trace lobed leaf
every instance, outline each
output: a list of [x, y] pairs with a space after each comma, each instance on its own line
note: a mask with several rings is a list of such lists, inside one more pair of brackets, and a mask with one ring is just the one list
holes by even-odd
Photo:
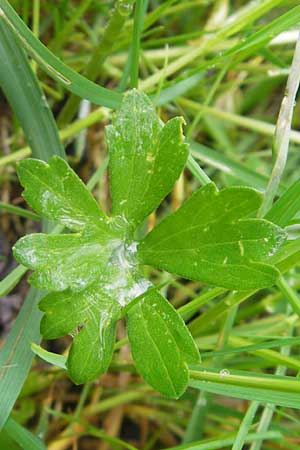
[[200, 356], [197, 348], [190, 334], [183, 321], [176, 311], [167, 300], [156, 291], [147, 291], [138, 302], [129, 309], [127, 316], [127, 330], [132, 352], [136, 367], [145, 380], [157, 390], [169, 397], [174, 398], [180, 397], [185, 390], [188, 382], [188, 378], [187, 363], [194, 363], [200, 360]]
[[96, 234], [72, 234], [50, 235], [38, 233], [25, 236], [18, 241], [13, 248], [13, 252], [17, 261], [29, 268], [37, 270], [30, 277], [30, 281], [32, 285], [50, 290], [59, 291], [69, 288], [73, 290], [79, 290], [94, 283], [96, 279], [100, 279], [100, 275], [107, 270], [107, 265], [113, 250], [120, 242], [116, 240], [109, 240], [108, 236], [99, 232]]
[[106, 134], [109, 148], [110, 160], [109, 167], [113, 214], [117, 216], [124, 216], [128, 222], [138, 225], [156, 208], [170, 191], [183, 169], [188, 155], [188, 146], [183, 142], [182, 127], [183, 119], [178, 117], [172, 119], [164, 126], [157, 116], [154, 106], [146, 95], [134, 89], [124, 95], [122, 104], [114, 123], [106, 128]]
[[17, 171], [21, 183], [24, 188], [23, 195], [28, 204], [42, 216], [49, 219], [60, 223], [70, 229], [77, 231], [84, 229], [87, 226], [91, 228], [107, 232], [109, 228], [105, 222], [105, 216], [97, 202], [81, 180], [65, 161], [56, 155], [49, 159], [48, 164], [42, 161], [34, 159], [26, 159], [18, 163], [18, 167]]
[[259, 219], [245, 219], [252, 213], [257, 210], [261, 202], [261, 195], [256, 191], [250, 188], [240, 187], [231, 187], [218, 192], [214, 184], [210, 183], [200, 189], [174, 213], [166, 218], [145, 237], [138, 247], [138, 257], [142, 263], [151, 265], [188, 278], [231, 289], [245, 290], [270, 286], [275, 283], [279, 273], [276, 268], [263, 262], [276, 252], [286, 238], [285, 232], [279, 227], [265, 220]]
[[54, 339], [69, 334], [75, 334], [75, 336], [67, 360], [67, 366], [69, 374], [72, 379], [76, 384], [84, 383], [94, 379], [106, 371], [111, 360], [113, 352], [115, 339], [117, 321], [120, 315], [120, 306], [107, 292], [100, 290], [98, 286], [92, 286], [83, 291], [74, 293], [70, 290], [58, 293], [50, 293], [41, 300], [39, 307], [45, 313], [41, 322], [41, 333], [47, 339]]

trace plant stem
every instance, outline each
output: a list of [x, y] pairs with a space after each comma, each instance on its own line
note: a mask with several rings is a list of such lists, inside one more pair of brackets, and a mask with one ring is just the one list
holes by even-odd
[[[39, 37], [39, 33], [40, 13], [40, 0], [34, 0], [33, 3], [33, 19], [32, 30], [34, 35], [38, 38]], [[32, 69], [36, 74], [37, 68], [37, 62], [33, 60], [32, 63]]]
[[25, 266], [19, 265], [9, 273], [4, 279], [0, 281], [0, 297], [3, 297], [13, 289], [17, 284], [22, 277], [27, 271], [28, 270]]
[[[132, 10], [135, 0], [117, 0], [113, 9], [108, 23], [104, 31], [104, 33], [90, 59], [87, 64], [84, 74], [89, 80], [94, 81], [97, 79], [105, 60], [110, 53], [112, 47], [122, 30], [124, 25]], [[81, 99], [72, 93], [58, 117], [58, 123], [60, 126], [71, 121], [77, 110]]]
[[290, 72], [287, 82], [285, 94], [281, 104], [280, 110], [275, 131], [273, 146], [273, 155], [275, 160], [272, 172], [265, 194], [263, 201], [258, 213], [258, 217], [262, 217], [267, 213], [271, 206], [278, 189], [279, 184], [284, 170], [287, 159], [291, 130], [291, 126], [296, 95], [299, 87], [300, 79], [300, 32], [299, 34], [294, 54]]
[[240, 425], [232, 450], [242, 450], [243, 447], [245, 442], [250, 428], [254, 419], [254, 418], [260, 404], [256, 401], [250, 403], [250, 405]]
[[138, 87], [139, 62], [140, 50], [140, 40], [144, 17], [144, 7], [143, 0], [136, 0], [136, 3], [134, 15], [134, 19], [133, 34], [131, 52], [131, 88], [135, 88]]
[[295, 313], [300, 317], [300, 300], [294, 289], [291, 288], [288, 283], [284, 278], [285, 277], [281, 276], [278, 281], [277, 284], [281, 292], [288, 302]]
[[201, 184], [201, 185], [205, 185], [211, 183], [212, 181], [203, 170], [200, 166], [195, 160], [191, 154], [189, 154], [187, 162], [187, 166], [193, 175], [198, 179]]
[[[272, 404], [267, 404], [265, 407], [260, 420], [259, 424], [257, 428], [257, 433], [266, 432], [268, 429], [272, 419], [272, 417], [274, 413], [276, 405]], [[250, 450], [260, 450], [263, 442], [263, 440], [261, 439], [254, 442], [253, 442], [250, 448]], [[278, 366], [275, 372], [275, 375], [280, 376], [284, 376], [284, 375], [286, 371], [286, 367], [284, 366]], [[282, 348], [281, 349], [281, 353], [286, 356], [289, 356], [290, 352], [290, 347], [284, 347]], [[289, 334], [291, 335], [291, 331]]]
[[191, 301], [182, 306], [178, 309], [178, 313], [185, 319], [190, 315], [195, 313], [203, 304], [205, 304], [211, 300], [226, 292], [227, 290], [223, 288], [214, 288], [202, 294], [201, 294], [197, 297]]
[[41, 219], [41, 217], [37, 214], [33, 212], [17, 206], [7, 203], [0, 201], [0, 210], [3, 210], [16, 215], [38, 221], [42, 220]]
[[[246, 129], [251, 130], [260, 134], [269, 136], [273, 136], [275, 132], [276, 126], [272, 124], [255, 119], [250, 118], [218, 109], [214, 107], [206, 106], [197, 102], [181, 97], [177, 102], [184, 107], [189, 108], [195, 111], [201, 111], [212, 116], [229, 122]], [[291, 141], [298, 144], [300, 143], [300, 132], [298, 131], [292, 130], [290, 136]]]
[[237, 386], [259, 388], [269, 390], [275, 390], [292, 393], [299, 394], [300, 392], [300, 384], [297, 380], [285, 379], [278, 379], [270, 377], [250, 376], [246, 375], [226, 374], [226, 376], [222, 376], [222, 374], [203, 368], [203, 370], [191, 370], [189, 371], [191, 379], [223, 384], [233, 385]]

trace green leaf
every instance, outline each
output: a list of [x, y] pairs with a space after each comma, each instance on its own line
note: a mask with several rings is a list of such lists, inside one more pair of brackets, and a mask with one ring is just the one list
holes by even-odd
[[[192, 140], [188, 141], [191, 149], [191, 153], [196, 160], [199, 160], [206, 165], [214, 168], [239, 179], [242, 182], [240, 184], [252, 187], [264, 191], [268, 182], [268, 177], [265, 175], [241, 163], [231, 156], [226, 155], [222, 152], [206, 146]], [[284, 190], [284, 186], [281, 182], [279, 191], [282, 193]], [[235, 153], [233, 148], [231, 154]]]
[[[19, 45], [19, 41], [15, 39], [11, 30], [1, 18], [0, 31], [0, 60], [3, 62], [0, 67], [0, 80], [1, 90], [7, 98], [23, 129], [25, 138], [35, 157], [47, 160], [54, 154], [64, 156], [64, 149], [60, 141], [55, 121], [40, 87], [39, 82], [33, 72], [27, 58]], [[0, 354], [0, 396], [1, 400], [0, 417], [0, 430], [6, 422], [30, 369], [33, 357], [30, 347], [32, 341], [39, 342], [40, 338], [39, 327], [39, 322], [41, 314], [37, 307], [37, 302], [39, 295], [36, 290], [30, 289], [25, 299], [7, 338], [3, 343]], [[18, 280], [25, 272], [23, 267], [18, 267], [0, 283], [0, 298], [15, 285]], [[47, 230], [47, 223], [43, 221], [43, 229]], [[11, 448], [1, 444], [1, 448]]]
[[92, 82], [75, 71], [65, 64], [48, 49], [32, 32], [18, 15], [8, 1], [4, 0], [0, 0], [1, 15], [1, 19], [5, 20], [27, 51], [37, 62], [39, 66], [61, 85], [66, 89], [72, 92], [78, 96], [89, 100], [93, 103], [112, 108], [117, 107], [120, 103], [122, 97], [120, 93], [104, 88], [98, 84]]
[[289, 222], [300, 210], [300, 183], [298, 179], [297, 181], [292, 184], [273, 205], [266, 215], [265, 218], [281, 226], [288, 226]]
[[76, 290], [82, 289], [89, 285], [93, 284], [100, 275], [107, 270], [107, 265], [113, 250], [120, 241], [114, 240], [109, 240], [107, 235], [99, 233], [95, 234], [73, 234], [49, 235], [40, 233], [25, 236], [18, 241], [13, 248], [14, 257], [22, 264], [31, 269], [37, 269], [30, 277], [30, 281], [32, 285], [50, 290], [60, 291], [69, 288]]
[[162, 221], [138, 246], [138, 256], [141, 262], [172, 272], [190, 279], [198, 280], [225, 288], [243, 290], [267, 287], [275, 283], [279, 273], [276, 268], [262, 262], [277, 251], [285, 239], [285, 234], [283, 230], [267, 221], [259, 219], [245, 219], [258, 208], [261, 202], [261, 195], [251, 188], [233, 187], [217, 192], [215, 185], [210, 183], [199, 190], [174, 213]]
[[124, 216], [128, 222], [136, 224], [140, 223], [156, 208], [170, 191], [183, 169], [188, 155], [188, 146], [183, 142], [182, 127], [183, 119], [178, 117], [173, 118], [164, 126], [157, 116], [153, 105], [147, 96], [136, 90], [132, 90], [125, 95], [119, 112], [113, 124], [106, 128], [106, 132], [110, 155], [110, 181], [112, 200], [112, 211], [115, 216]]
[[66, 357], [63, 355], [57, 354], [46, 350], [39, 345], [32, 343], [31, 345], [31, 349], [34, 354], [38, 356], [43, 360], [50, 364], [58, 367], [64, 370], [66, 370]]
[[73, 230], [81, 230], [87, 226], [94, 229], [107, 230], [108, 228], [105, 222], [105, 217], [97, 202], [81, 180], [64, 160], [58, 156], [54, 156], [50, 159], [48, 164], [42, 161], [34, 159], [28, 159], [21, 161], [18, 165], [18, 175], [21, 183], [24, 188], [23, 196], [29, 205], [41, 215], [51, 220], [56, 221]]
[[[17, 422], [11, 417], [9, 417], [4, 427], [4, 431], [18, 444], [19, 448], [26, 450], [46, 450], [46, 446], [38, 437], [34, 435]], [[12, 447], [6, 447], [7, 449]]]
[[296, 378], [288, 376], [283, 376], [269, 375], [255, 372], [237, 371], [232, 370], [218, 371], [215, 369], [194, 367], [190, 374], [190, 379], [189, 386], [193, 387], [199, 390], [229, 397], [258, 401], [263, 404], [275, 404], [281, 406], [300, 409], [299, 391], [300, 392], [299, 382]]
[[140, 373], [147, 382], [156, 389], [165, 395], [172, 398], [176, 398], [180, 397], [186, 388], [188, 381], [187, 363], [199, 361], [200, 357], [196, 346], [190, 334], [183, 321], [169, 302], [156, 291], [147, 291], [140, 300], [129, 309], [127, 316], [127, 329], [133, 357], [137, 368]]
[[73, 381], [78, 384], [93, 380], [102, 373], [106, 371], [111, 360], [113, 352], [115, 339], [116, 325], [118, 319], [120, 315], [120, 307], [118, 303], [105, 292], [100, 290], [98, 286], [93, 286], [83, 291], [75, 293], [69, 290], [59, 293], [50, 293], [41, 300], [39, 307], [45, 314], [42, 319], [41, 324], [41, 333], [47, 339], [54, 339], [68, 334], [75, 335], [69, 354], [67, 361], [67, 366], [69, 374]]

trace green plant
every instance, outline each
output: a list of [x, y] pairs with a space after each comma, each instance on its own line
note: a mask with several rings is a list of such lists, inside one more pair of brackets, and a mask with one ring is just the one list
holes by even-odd
[[[299, 263], [300, 259], [299, 104], [295, 102], [300, 76], [299, 1], [271, 0], [254, 2], [219, 0], [132, 0], [80, 1], [0, 0], [0, 86], [7, 100], [1, 101], [0, 140], [0, 269], [4, 268], [0, 285], [0, 450], [67, 450], [74, 448], [178, 449], [241, 450], [246, 444], [250, 450], [298, 449], [300, 409], [299, 357], [300, 305]], [[147, 187], [146, 168], [131, 171], [131, 163], [113, 177], [106, 172], [109, 160], [103, 128], [114, 119], [113, 109], [119, 109], [127, 89], [136, 87], [149, 96], [162, 119], [184, 115], [187, 140], [183, 142], [181, 168], [185, 168], [173, 188], [168, 170], [176, 165], [174, 148], [165, 148], [167, 161], [162, 170], [170, 192], [164, 200], [157, 198], [149, 218], [151, 195], [145, 204], [136, 201], [136, 193], [122, 188], [115, 203], [112, 193], [141, 173], [138, 186]], [[59, 256], [45, 255], [62, 267], [58, 280], [72, 286], [61, 291], [27, 285], [21, 278], [29, 271], [22, 263], [16, 267], [10, 252], [15, 241], [34, 230], [39, 230], [54, 241], [65, 235], [77, 250], [66, 247]], [[53, 194], [64, 193], [60, 204], [72, 204], [72, 217], [83, 221], [82, 229], [71, 229], [27, 208], [21, 197], [15, 162], [31, 155], [47, 174], [46, 182], [53, 185]], [[230, 247], [214, 241], [204, 231], [208, 213], [216, 218], [212, 231], [220, 238], [252, 231], [258, 242], [233, 241]], [[73, 348], [66, 359], [72, 337], [68, 335], [40, 346], [40, 321], [48, 322], [52, 310], [51, 329], [44, 327], [45, 335], [72, 325]], [[57, 166], [85, 191], [81, 204], [71, 191], [67, 201]], [[76, 375], [96, 380], [77, 387], [67, 376], [74, 347], [77, 352]], [[241, 211], [230, 222], [223, 209], [225, 198]], [[123, 289], [113, 285], [124, 262], [129, 266]], [[116, 208], [128, 197], [132, 219], [124, 220]], [[101, 325], [103, 347], [96, 343], [93, 323]], [[86, 189], [68, 165], [52, 155], [64, 157], [86, 183]], [[87, 278], [101, 280], [81, 289], [77, 281]], [[80, 346], [85, 327], [92, 333], [88, 345]], [[158, 389], [173, 398], [188, 385], [186, 392], [177, 400], [159, 395]], [[117, 333], [111, 361], [111, 336], [117, 321]], [[113, 281], [103, 274], [117, 262]], [[93, 196], [100, 202], [105, 224], [99, 228], [99, 206]], [[101, 247], [109, 263], [96, 262]], [[97, 317], [95, 322], [84, 310], [76, 321], [80, 305]], [[111, 130], [110, 164], [116, 132]], [[263, 241], [272, 227], [273, 243]], [[154, 390], [140, 379], [138, 371], [152, 384]], [[96, 215], [87, 226], [85, 220], [93, 210]], [[32, 276], [33, 282], [44, 270], [37, 268]], [[143, 288], [147, 290], [135, 298], [135, 287]], [[38, 183], [30, 190], [44, 195]], [[22, 305], [14, 320], [16, 300]], [[98, 297], [93, 312], [89, 300]], [[180, 118], [173, 123], [180, 135]], [[197, 231], [191, 226], [198, 212]], [[243, 208], [240, 203], [242, 196], [249, 198]], [[128, 335], [136, 365], [132, 364]], [[100, 379], [96, 371], [108, 369]], [[163, 177], [153, 177], [155, 187]], [[171, 226], [176, 228], [176, 236], [168, 232]], [[107, 253], [103, 250], [105, 233], [107, 240]], [[10, 320], [2, 311], [12, 312]], [[129, 156], [132, 146], [125, 149]]]
[[112, 215], [107, 217], [82, 182], [63, 159], [54, 155], [47, 163], [33, 159], [24, 160], [18, 164], [18, 176], [24, 188], [23, 196], [37, 213], [67, 228], [71, 233], [54, 234], [34, 234], [23, 237], [14, 245], [14, 256], [22, 264], [34, 271], [29, 280], [33, 286], [52, 291], [41, 300], [39, 307], [44, 313], [41, 324], [41, 333], [47, 340], [70, 334], [74, 335], [67, 362], [68, 371], [75, 384], [93, 380], [108, 368], [113, 354], [117, 320], [125, 314], [127, 321], [128, 335], [136, 367], [148, 383], [167, 396], [177, 398], [185, 391], [188, 383], [188, 364], [196, 364], [201, 359], [198, 350], [182, 319], [171, 305], [143, 275], [142, 266], [150, 265], [187, 278], [231, 289], [247, 290], [273, 286], [279, 275], [279, 270], [266, 262], [280, 247], [286, 238], [285, 231], [265, 219], [252, 218], [262, 202], [262, 195], [252, 188], [234, 187], [219, 191], [212, 182], [197, 190], [176, 212], [168, 216], [149, 233], [141, 237], [143, 222], [170, 191], [183, 169], [188, 156], [188, 147], [182, 135], [182, 118], [176, 117], [163, 124], [158, 117], [150, 100], [136, 89], [125, 95], [120, 109], [113, 123], [106, 130], [110, 159], [110, 181], [112, 204]]

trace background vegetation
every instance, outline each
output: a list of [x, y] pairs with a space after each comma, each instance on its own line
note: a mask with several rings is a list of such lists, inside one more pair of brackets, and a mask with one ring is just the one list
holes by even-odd
[[[287, 162], [285, 167], [284, 131], [279, 126], [273, 146], [277, 119], [283, 97], [292, 98], [286, 87], [298, 34], [300, 8], [297, 1], [275, 0], [248, 1], [172, 0], [160, 1], [28, 0], [0, 0], [0, 84], [2, 88], [0, 118], [0, 181], [1, 185], [0, 222], [0, 267], [2, 274], [0, 285], [0, 327], [2, 348], [0, 358], [0, 449], [47, 449], [51, 450], [124, 448], [155, 449], [168, 448], [203, 449], [299, 449], [300, 385], [296, 378], [300, 368], [299, 232], [300, 214], [299, 151], [300, 135], [299, 102], [295, 106]], [[276, 195], [281, 199], [272, 210], [270, 218], [288, 229], [290, 236], [296, 239], [293, 249], [282, 255], [281, 266], [285, 276], [271, 289], [248, 293], [230, 292], [153, 271], [149, 275], [158, 283], [165, 282], [164, 293], [186, 320], [202, 354], [204, 371], [179, 401], [167, 400], [146, 386], [134, 371], [123, 325], [119, 327], [117, 350], [109, 372], [97, 382], [75, 387], [61, 368], [44, 362], [53, 356], [43, 353], [40, 347], [39, 327], [40, 313], [36, 306], [41, 293], [28, 287], [24, 268], [12, 260], [11, 247], [19, 237], [29, 232], [52, 228], [26, 207], [16, 175], [16, 162], [30, 155], [46, 160], [54, 154], [65, 156], [107, 211], [110, 207], [104, 127], [120, 102], [121, 92], [138, 83], [139, 88], [152, 96], [163, 120], [181, 114], [186, 120], [185, 133], [189, 140], [193, 157], [173, 191], [149, 220], [149, 228], [183, 202], [204, 180], [198, 164], [218, 186], [245, 185], [264, 191], [271, 179], [280, 182]], [[65, 338], [44, 345], [50, 352], [66, 352], [70, 341]], [[295, 91], [300, 67], [296, 65], [292, 75]], [[282, 116], [279, 125], [287, 125]], [[43, 358], [34, 357], [33, 350]]]

